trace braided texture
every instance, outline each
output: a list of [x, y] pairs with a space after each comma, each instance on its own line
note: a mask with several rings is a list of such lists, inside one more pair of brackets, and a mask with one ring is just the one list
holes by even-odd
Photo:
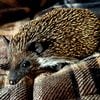
[[[100, 54], [96, 54], [98, 55], [92, 56], [83, 60], [76, 64], [72, 64], [71, 66], [65, 66], [64, 68], [57, 72], [53, 73], [46, 73], [42, 74], [35, 79], [33, 89], [33, 100], [99, 100], [100, 98], [100, 80], [99, 82], [100, 76]], [[0, 94], [0, 100], [30, 100], [30, 99], [26, 97], [29, 93], [30, 95], [30, 90], [27, 88], [30, 88], [25, 86], [27, 85], [22, 82], [20, 82], [10, 89]], [[30, 98], [32, 95], [31, 93]], [[27, 89], [27, 93], [26, 91]]]
[[70, 66], [67, 66], [61, 70], [53, 74], [45, 76], [47, 75], [44, 74], [42, 75], [35, 80], [34, 87], [34, 100], [99, 100], [100, 98], [100, 85], [99, 87], [100, 81], [99, 83], [100, 75], [100, 55], [97, 57], [91, 57], [86, 60], [82, 61], [77, 64], [74, 64]]

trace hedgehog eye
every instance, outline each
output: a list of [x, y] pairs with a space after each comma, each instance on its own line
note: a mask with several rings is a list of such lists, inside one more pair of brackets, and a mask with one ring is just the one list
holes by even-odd
[[30, 66], [31, 65], [29, 61], [22, 61], [24, 62], [20, 65], [25, 68]]

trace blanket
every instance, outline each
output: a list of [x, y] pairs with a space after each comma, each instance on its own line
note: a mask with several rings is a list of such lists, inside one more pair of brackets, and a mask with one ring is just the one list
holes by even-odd
[[[29, 85], [28, 80], [26, 82], [24, 78], [24, 80], [15, 85], [5, 89], [5, 87], [0, 93], [0, 100], [99, 100], [100, 98], [100, 61], [100, 54], [98, 53], [82, 60], [77, 63], [67, 66], [66, 66], [60, 70], [54, 73], [43, 73], [34, 79], [34, 84]], [[27, 84], [28, 82], [28, 86]]]

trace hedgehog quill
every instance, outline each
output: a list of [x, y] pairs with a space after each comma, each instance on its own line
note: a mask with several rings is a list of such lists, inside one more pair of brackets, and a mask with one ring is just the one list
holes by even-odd
[[19, 33], [14, 36], [11, 41], [9, 46], [11, 55], [9, 59], [10, 65], [11, 66], [9, 80], [10, 80], [10, 84], [15, 84], [20, 80], [27, 74], [31, 72], [29, 71], [32, 69], [34, 74], [38, 69], [38, 71], [42, 69], [47, 67], [51, 67], [51, 68], [55, 66], [58, 67], [63, 64], [68, 64], [72, 63], [76, 61], [75, 59], [82, 59], [92, 54], [96, 51], [97, 48], [99, 43], [98, 38], [99, 38], [100, 26], [98, 20], [94, 14], [90, 11], [86, 9], [82, 9], [76, 8], [78, 9], [72, 8], [55, 8], [42, 15], [38, 18], [31, 21], [22, 28]]

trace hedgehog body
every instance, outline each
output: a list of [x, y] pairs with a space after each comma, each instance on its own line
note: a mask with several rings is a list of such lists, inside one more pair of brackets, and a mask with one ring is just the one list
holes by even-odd
[[[44, 48], [46, 48], [40, 55], [45, 57], [56, 56], [60, 56], [58, 57], [65, 56], [70, 57], [83, 58], [92, 54], [97, 48], [99, 42], [98, 42], [97, 38], [99, 34], [99, 26], [98, 21], [96, 17], [93, 13], [86, 9], [80, 9], [58, 8], [54, 8], [54, 9], [41, 16], [39, 19], [30, 21], [29, 24], [25, 25], [24, 27], [14, 38], [15, 41], [14, 48], [17, 47], [19, 52], [20, 48], [22, 50], [27, 46], [25, 45], [31, 42], [44, 43], [45, 47], [46, 46], [49, 46]], [[45, 43], [43, 42], [47, 42]], [[18, 46], [19, 45], [21, 46]]]
[[[12, 81], [14, 80], [18, 82], [22, 77], [26, 75], [32, 67], [34, 71], [38, 70], [39, 65], [47, 65], [50, 64], [50, 65], [59, 63], [60, 62], [62, 63], [66, 61], [64, 60], [55, 60], [55, 58], [64, 58], [68, 57], [81, 59], [90, 55], [97, 49], [99, 43], [98, 39], [100, 30], [100, 26], [98, 20], [94, 14], [90, 11], [86, 9], [82, 9], [76, 8], [78, 9], [68, 8], [53, 8], [55, 9], [49, 11], [38, 18], [31, 21], [22, 28], [18, 34], [14, 36], [10, 43], [12, 59], [11, 57], [11, 65], [10, 78]], [[52, 64], [49, 63], [47, 63], [51, 61], [50, 60], [52, 61]]]

